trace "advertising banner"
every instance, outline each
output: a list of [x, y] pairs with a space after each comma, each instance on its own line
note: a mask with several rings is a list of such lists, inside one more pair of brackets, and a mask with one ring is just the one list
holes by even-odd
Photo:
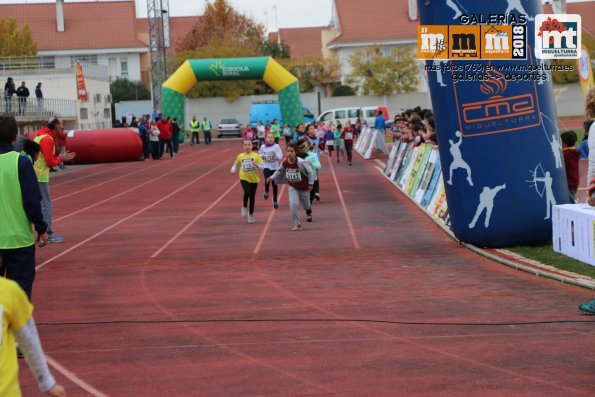
[[576, 58], [575, 46], [580, 43], [580, 17], [559, 15], [556, 21], [542, 14], [541, 0], [495, 0], [490, 2], [471, 0], [419, 0], [420, 24], [418, 28], [418, 57], [425, 60], [437, 130], [445, 193], [448, 204], [448, 212], [441, 211], [441, 197], [433, 209], [441, 216], [447, 216], [456, 237], [465, 242], [484, 247], [498, 247], [541, 244], [550, 240], [552, 231], [552, 206], [570, 202], [559, 135], [550, 70], [554, 67], [547, 58]]
[[85, 82], [83, 70], [82, 66], [80, 61], [76, 60], [78, 61], [75, 61], [75, 71], [77, 86], [77, 95], [79, 100], [86, 100], [88, 99], [88, 95]]

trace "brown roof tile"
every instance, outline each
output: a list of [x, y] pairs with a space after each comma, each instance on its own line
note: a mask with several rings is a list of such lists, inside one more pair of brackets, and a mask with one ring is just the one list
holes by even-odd
[[33, 38], [37, 42], [38, 51], [119, 48], [134, 48], [147, 46], [137, 39], [135, 20], [135, 4], [133, 0], [125, 1], [89, 2], [64, 2], [64, 32], [57, 32], [56, 21], [56, 3], [48, 3], [6, 4], [0, 5], [0, 17], [5, 17], [15, 16], [20, 27], [27, 21], [31, 29]]
[[310, 57], [322, 57], [322, 37], [321, 32], [327, 27], [309, 27], [305, 28], [285, 28], [279, 29], [279, 33], [276, 32], [269, 34], [269, 40], [276, 41], [280, 32], [281, 40], [289, 46], [291, 58]]
[[334, 0], [339, 20], [340, 35], [328, 44], [337, 44], [355, 42], [369, 42], [395, 40], [416, 40], [418, 20], [410, 21], [408, 14], [408, 2], [404, 0], [376, 0], [373, 4], [373, 10], [369, 2], [358, 0]]

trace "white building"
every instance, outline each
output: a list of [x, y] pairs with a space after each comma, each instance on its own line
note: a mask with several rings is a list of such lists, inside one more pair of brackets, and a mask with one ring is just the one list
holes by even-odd
[[140, 55], [148, 52], [148, 46], [138, 39], [136, 23], [136, 10], [134, 0], [119, 0], [95, 2], [64, 2], [64, 0], [57, 0], [56, 3], [34, 3], [0, 4], [0, 16], [4, 18], [15, 17], [19, 26], [28, 23], [38, 48], [38, 57], [42, 57], [46, 65], [54, 64], [56, 68], [70, 67], [75, 59], [107, 67], [110, 80], [120, 77], [135, 81], [141, 81]]

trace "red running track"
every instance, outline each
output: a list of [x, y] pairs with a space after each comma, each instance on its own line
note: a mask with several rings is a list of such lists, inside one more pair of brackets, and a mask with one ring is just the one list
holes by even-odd
[[[292, 232], [285, 189], [277, 212], [262, 197], [263, 189], [260, 185], [253, 226], [240, 217], [241, 188], [228, 169], [241, 147], [238, 140], [191, 147], [184, 146], [175, 160], [99, 165], [55, 175], [51, 183], [56, 230], [67, 242], [38, 249], [38, 275], [33, 296], [42, 341], [56, 376], [72, 396], [501, 396], [592, 396], [595, 389], [594, 320], [576, 313], [576, 304], [595, 297], [591, 292], [506, 268], [472, 253], [453, 242], [367, 162], [356, 156], [353, 167], [324, 160], [320, 175], [322, 200], [314, 205], [314, 223], [305, 223], [303, 232]], [[25, 396], [37, 395], [36, 385], [23, 361], [21, 379]]]

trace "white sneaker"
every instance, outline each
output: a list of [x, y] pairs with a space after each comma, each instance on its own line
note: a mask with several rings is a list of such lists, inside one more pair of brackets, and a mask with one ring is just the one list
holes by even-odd
[[241, 211], [241, 215], [242, 217], [246, 217], [247, 213], [247, 209], [246, 207], [242, 207]]
[[248, 214], [248, 222], [249, 224], [253, 224], [254, 222], [254, 216], [250, 214]]
[[301, 231], [302, 229], [301, 224], [295, 224], [291, 230], [294, 231]]

